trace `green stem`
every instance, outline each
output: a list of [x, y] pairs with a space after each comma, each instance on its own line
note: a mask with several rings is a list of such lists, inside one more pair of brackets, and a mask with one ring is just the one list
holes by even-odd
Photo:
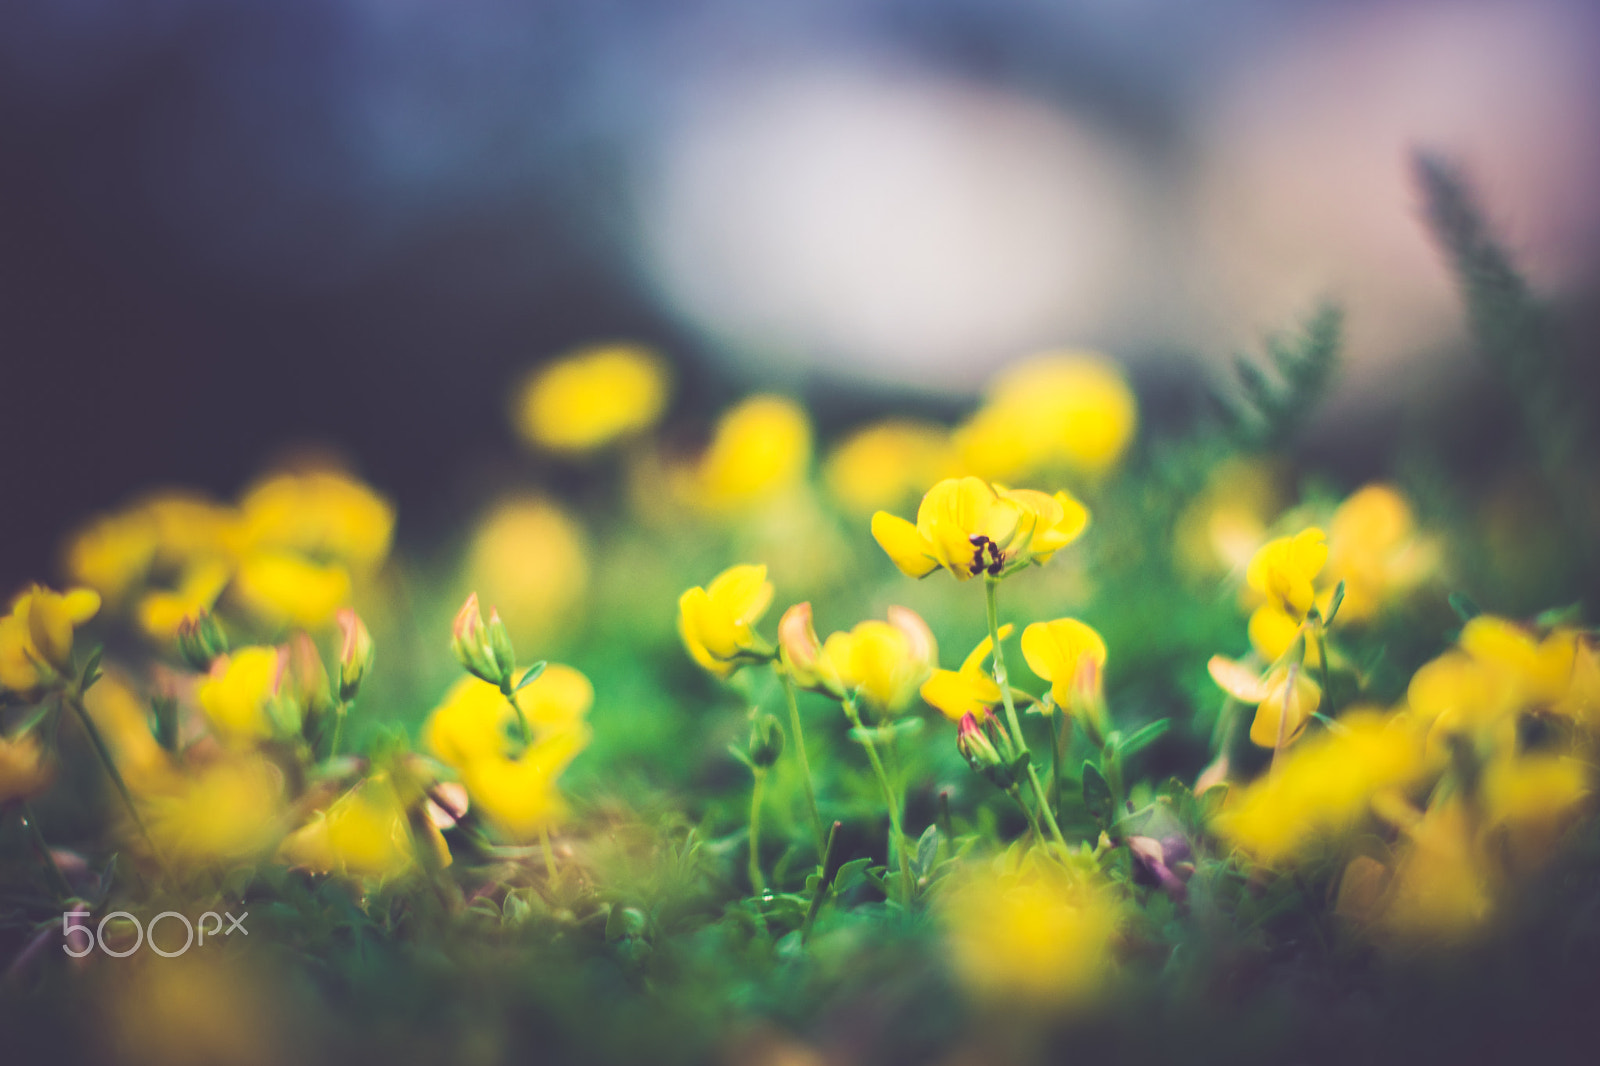
[[832, 880], [830, 866], [836, 834], [842, 823], [835, 821], [828, 832], [825, 845], [823, 849], [819, 871], [819, 880], [801, 929], [801, 943], [804, 944], [827, 896]]
[[31, 844], [44, 867], [53, 886], [62, 900], [71, 898], [74, 894], [70, 885], [56, 863], [38, 825], [31, 802], [24, 800], [21, 805], [21, 819]]
[[852, 698], [846, 697], [840, 701], [864, 748], [883, 792], [890, 822], [890, 846], [893, 853], [897, 854], [901, 875], [901, 905], [909, 910], [911, 881], [909, 861], [904, 844], [904, 837], [901, 825], [901, 815], [895, 799], [895, 795], [877, 751], [875, 741], [864, 727]]
[[98, 756], [121, 797], [133, 821], [158, 861], [162, 861], [161, 855], [138, 812], [132, 796], [118, 768], [104, 739], [78, 694], [70, 691], [63, 691], [63, 698], [76, 714]]
[[1044, 838], [1044, 831], [1033, 809], [1023, 799], [1017, 787], [1014, 783], [1006, 792], [1023, 812], [1028, 821], [1035, 838], [1041, 842]]
[[1054, 715], [1046, 717], [1049, 723], [1052, 749], [1052, 777], [1050, 797], [1052, 811], [1056, 813], [1058, 818], [1062, 791], [1062, 766], [1065, 757], [1066, 731], [1069, 727], [1070, 717], [1057, 707]]
[[750, 810], [748, 871], [752, 890], [756, 896], [763, 896], [766, 892], [766, 886], [760, 866], [759, 855], [760, 811], [766, 774], [766, 769], [757, 767], [753, 770], [754, 778]]
[[541, 848], [548, 879], [552, 884], [557, 880], [558, 874], [554, 859], [554, 854], [549, 832], [548, 826], [540, 826], [540, 833]]
[[517, 698], [515, 691], [510, 689], [503, 689], [504, 693], [507, 699], [515, 713], [519, 731], [519, 736], [524, 746], [532, 746], [532, 736], [526, 716]]
[[832, 837], [831, 832], [825, 834], [812, 780], [803, 734], [796, 693], [791, 678], [774, 664], [779, 673], [786, 694], [792, 732], [803, 781], [809, 814], [820, 855], [825, 855], [828, 844]]
[[[1000, 690], [1010, 732], [1019, 752], [1029, 751], [1021, 729], [1009, 683], [999, 632], [997, 598], [997, 579], [991, 575], [984, 578], [987, 620], [992, 647], [994, 678]], [[1028, 761], [1027, 772], [1034, 796], [1055, 842], [1065, 846], [1065, 841], [1031, 760]]]
[[334, 725], [330, 743], [327, 754], [328, 759], [335, 758], [338, 754], [343, 727], [349, 703], [343, 700], [339, 700], [335, 702], [334, 715]]
[[[1120, 757], [1112, 744], [1108, 742], [1102, 750], [1101, 757], [1101, 767], [1113, 800], [1113, 816], [1111, 824], [1112, 829], [1127, 813], [1127, 807], [1124, 781]], [[1116, 734], [1111, 739], [1115, 740]]]

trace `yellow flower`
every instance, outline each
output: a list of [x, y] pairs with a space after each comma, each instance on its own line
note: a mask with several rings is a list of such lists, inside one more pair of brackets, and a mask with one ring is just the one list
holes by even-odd
[[[935, 670], [921, 688], [922, 698], [954, 721], [960, 722], [968, 713], [981, 722], [1002, 699], [1000, 689], [984, 665], [992, 651], [992, 641], [986, 636], [967, 657], [957, 671]], [[999, 637], [1003, 643], [1014, 629], [1010, 623], [999, 627]]]
[[918, 614], [901, 607], [888, 608], [888, 621], [865, 620], [849, 631], [832, 633], [822, 644], [818, 672], [838, 696], [858, 695], [879, 717], [900, 713], [908, 706], [937, 663], [937, 650], [933, 635]]
[[1353, 493], [1338, 507], [1329, 526], [1328, 584], [1344, 582], [1346, 587], [1340, 618], [1357, 623], [1373, 616], [1386, 601], [1415, 587], [1439, 566], [1438, 545], [1417, 535], [1410, 505], [1400, 492], [1387, 484], [1370, 484]]
[[[1253, 612], [1249, 625], [1249, 633], [1253, 644], [1265, 660], [1275, 661], [1289, 651], [1299, 633], [1308, 613], [1319, 602], [1313, 582], [1326, 563], [1328, 552], [1325, 533], [1313, 526], [1291, 537], [1281, 537], [1271, 541], [1258, 550], [1251, 560], [1246, 574], [1247, 586], [1267, 600]], [[1320, 662], [1321, 649], [1313, 639], [1306, 644], [1307, 661], [1314, 665]], [[1327, 607], [1326, 597], [1321, 606]]]
[[516, 645], [536, 645], [571, 619], [570, 615], [581, 602], [590, 572], [579, 523], [558, 506], [538, 496], [523, 496], [500, 502], [477, 528], [469, 550], [466, 569], [467, 584], [481, 592], [484, 600], [496, 604]]
[[1494, 899], [1489, 867], [1467, 814], [1458, 801], [1448, 801], [1431, 808], [1421, 820], [1407, 830], [1408, 839], [1396, 859], [1393, 878], [1378, 925], [1385, 931], [1404, 940], [1448, 943], [1464, 939], [1482, 927], [1492, 914]]
[[1257, 707], [1250, 733], [1251, 742], [1266, 748], [1284, 747], [1296, 740], [1319, 705], [1321, 697], [1321, 687], [1309, 677], [1304, 667], [1293, 663], [1274, 666], [1261, 676], [1241, 663], [1215, 655], [1208, 663], [1208, 671], [1215, 682], [1233, 698]]
[[[319, 872], [336, 873], [352, 878], [391, 879], [408, 873], [416, 863], [417, 855], [411, 820], [394, 784], [387, 773], [376, 774], [359, 783], [283, 842], [283, 855], [291, 862]], [[430, 822], [418, 828], [425, 833], [438, 866], [448, 866], [451, 858], [444, 840]]]
[[366, 485], [334, 470], [314, 470], [300, 473], [282, 473], [268, 477], [248, 489], [240, 503], [243, 525], [241, 537], [245, 554], [293, 552], [319, 559], [335, 559], [361, 571], [379, 565], [388, 554], [394, 521], [393, 507]]
[[1539, 640], [1531, 631], [1505, 619], [1487, 615], [1478, 615], [1464, 626], [1458, 641], [1459, 646], [1476, 660], [1502, 675], [1512, 687], [1516, 701], [1526, 705], [1547, 705], [1557, 702], [1566, 692], [1572, 678], [1578, 647], [1578, 636], [1570, 630], [1558, 628]]
[[155, 589], [147, 592], [139, 599], [138, 620], [141, 627], [149, 636], [162, 641], [173, 639], [182, 623], [203, 611], [211, 611], [230, 578], [231, 571], [228, 564], [219, 559], [209, 558], [195, 561], [185, 568], [176, 590]]
[[120, 671], [113, 668], [84, 694], [84, 704], [110, 748], [119, 771], [129, 788], [136, 796], [170, 790], [178, 784], [179, 776], [173, 756], [158, 743], [150, 728], [150, 707]]
[[212, 727], [222, 739], [232, 742], [246, 742], [252, 739], [266, 739], [274, 734], [274, 726], [268, 704], [277, 694], [285, 663], [283, 653], [276, 647], [252, 646], [241, 648], [215, 661], [210, 676], [197, 687], [197, 698]]
[[1187, 573], [1200, 577], [1244, 571], [1257, 549], [1266, 542], [1268, 522], [1281, 510], [1281, 473], [1269, 462], [1234, 458], [1219, 464], [1208, 476], [1206, 486], [1181, 515], [1177, 523], [1176, 548], [1178, 559]]
[[118, 601], [130, 588], [144, 580], [158, 547], [158, 530], [153, 520], [140, 510], [97, 518], [72, 536], [65, 551], [66, 570], [73, 581], [99, 591], [107, 600]]
[[735, 512], [764, 504], [803, 481], [811, 457], [811, 428], [804, 410], [791, 401], [777, 396], [758, 395], [745, 400], [724, 414], [718, 422], [710, 445], [699, 461], [695, 477], [695, 502], [709, 511]]
[[1378, 793], [1411, 785], [1425, 770], [1420, 737], [1414, 725], [1405, 719], [1363, 710], [1350, 710], [1336, 724], [1283, 754], [1274, 769], [1230, 799], [1217, 819], [1217, 831], [1265, 865], [1275, 865], [1300, 858], [1358, 827]]
[[938, 425], [889, 419], [860, 429], [837, 446], [826, 462], [825, 477], [832, 494], [850, 511], [863, 514], [899, 504], [927, 484], [951, 474], [954, 462], [947, 431]]
[[[444, 763], [460, 770], [480, 758], [506, 757], [512, 751], [511, 729], [516, 715], [499, 687], [473, 677], [465, 677], [452, 685], [423, 728], [423, 740], [428, 749]], [[540, 676], [516, 693], [530, 726], [541, 736], [579, 728], [593, 701], [593, 688], [587, 677], [573, 667], [551, 662]]]
[[1579, 808], [1591, 792], [1592, 768], [1577, 759], [1542, 754], [1521, 756], [1502, 755], [1490, 761], [1483, 774], [1481, 792], [1485, 822], [1489, 832], [1498, 836], [1513, 870], [1531, 871], [1542, 865], [1554, 851], [1562, 831], [1568, 827]]
[[1086, 856], [1047, 857], [1034, 848], [1018, 861], [1012, 854], [966, 870], [951, 878], [937, 899], [937, 911], [950, 948], [951, 963], [962, 984], [977, 998], [1036, 1010], [1069, 1008], [1083, 1004], [1102, 991], [1114, 968], [1113, 950], [1118, 933], [1119, 909], [1111, 889]]
[[1035, 674], [1052, 683], [1052, 696], [1058, 706], [1066, 707], [1072, 704], [1074, 688], [1079, 688], [1081, 696], [1091, 699], [1099, 698], [1102, 672], [1108, 653], [1102, 637], [1091, 626], [1071, 618], [1062, 618], [1048, 622], [1031, 624], [1022, 632], [1021, 647], [1026, 661]]
[[556, 785], [558, 776], [587, 745], [590, 735], [586, 726], [579, 726], [552, 732], [514, 758], [492, 757], [475, 759], [462, 770], [462, 779], [476, 808], [506, 837], [519, 841], [529, 840], [560, 823], [567, 816], [567, 805]]
[[350, 573], [339, 563], [319, 564], [292, 552], [270, 551], [251, 555], [240, 565], [235, 586], [240, 601], [255, 614], [270, 623], [305, 628], [319, 628], [331, 622], [339, 609], [349, 605], [352, 590]]
[[771, 657], [771, 648], [752, 629], [770, 606], [774, 588], [766, 579], [766, 565], [743, 564], [732, 567], [720, 574], [704, 588], [696, 586], [683, 593], [679, 601], [679, 631], [685, 646], [697, 663], [718, 677], [727, 678], [743, 663], [763, 661]]
[[630, 344], [610, 344], [581, 349], [531, 373], [518, 392], [514, 421], [521, 436], [530, 443], [553, 451], [568, 452], [590, 451], [650, 428], [659, 419], [667, 398], [669, 378], [665, 363], [650, 349]]
[[272, 848], [284, 830], [284, 783], [281, 771], [266, 758], [246, 757], [213, 762], [193, 776], [179, 780], [171, 791], [151, 794], [141, 802], [146, 825], [161, 854], [188, 865], [224, 864], [254, 859]]
[[1137, 401], [1118, 369], [1102, 357], [1088, 353], [1049, 353], [1029, 360], [1003, 373], [994, 383], [986, 403], [955, 435], [965, 466], [979, 476], [998, 479], [1025, 476], [1051, 466], [1061, 465], [1099, 475], [1116, 463], [1131, 440], [1137, 425]]
[[1088, 523], [1088, 512], [1079, 501], [1064, 491], [1051, 496], [1033, 490], [1003, 490], [975, 477], [943, 480], [930, 489], [919, 506], [916, 525], [881, 510], [873, 516], [872, 535], [903, 573], [920, 578], [942, 567], [962, 581], [981, 573], [1000, 577], [1030, 563], [1045, 563], [1060, 549], [1077, 538]]
[[30, 798], [44, 791], [54, 778], [54, 764], [45, 760], [43, 749], [31, 732], [12, 738], [0, 737], [0, 808], [16, 800]]
[[70, 670], [74, 630], [89, 620], [98, 612], [101, 602], [99, 594], [89, 589], [73, 589], [64, 594], [36, 585], [13, 600], [9, 614], [0, 619], [0, 687], [21, 693], [31, 692], [50, 679], [51, 674], [64, 674]]

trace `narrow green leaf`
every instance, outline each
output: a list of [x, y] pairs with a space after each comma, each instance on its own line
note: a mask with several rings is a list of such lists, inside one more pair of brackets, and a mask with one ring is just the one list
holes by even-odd
[[916, 846], [915, 857], [912, 865], [915, 876], [919, 881], [931, 871], [936, 860], [940, 839], [939, 832], [936, 824], [930, 824], [921, 835]]
[[545, 670], [548, 665], [546, 661], [539, 661], [529, 667], [513, 691], [519, 691], [538, 679]]
[[1170, 719], [1162, 718], [1148, 724], [1121, 740], [1118, 747], [1119, 755], [1126, 757], [1136, 753], [1149, 745], [1166, 733], [1170, 727]]
[[1112, 823], [1114, 803], [1110, 789], [1101, 771], [1090, 762], [1085, 761], [1082, 771], [1082, 792], [1085, 806], [1093, 818], [1103, 827], [1107, 827]]
[[1470, 621], [1481, 613], [1481, 609], [1466, 593], [1454, 592], [1448, 596], [1448, 603], [1463, 624]]

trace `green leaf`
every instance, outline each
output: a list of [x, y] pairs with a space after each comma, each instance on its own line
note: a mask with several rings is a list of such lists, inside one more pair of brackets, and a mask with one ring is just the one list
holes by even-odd
[[1109, 827], [1113, 820], [1114, 803], [1110, 788], [1100, 770], [1091, 763], [1086, 761], [1082, 770], [1082, 793], [1085, 806], [1095, 821], [1103, 827]]
[[1345, 596], [1346, 584], [1342, 579], [1336, 586], [1332, 596], [1327, 617], [1324, 624], [1331, 626], [1339, 611]]
[[79, 687], [80, 693], [86, 692], [102, 675], [99, 669], [103, 654], [103, 645], [98, 645], [90, 651], [81, 675]]
[[918, 841], [912, 866], [915, 877], [919, 881], [931, 871], [936, 860], [940, 841], [940, 835], [936, 824], [930, 824], [921, 835]]
[[1162, 718], [1148, 724], [1120, 741], [1118, 745], [1119, 756], [1128, 757], [1148, 746], [1167, 732], [1170, 727], [1170, 719]]
[[848, 892], [867, 880], [867, 871], [871, 864], [871, 858], [863, 857], [848, 861], [838, 868], [833, 881], [833, 891], [840, 896]]
[[519, 691], [538, 679], [543, 673], [548, 665], [547, 661], [538, 661], [530, 666], [516, 686], [513, 692]]
[[1449, 605], [1463, 624], [1470, 621], [1481, 613], [1481, 609], [1466, 593], [1454, 592], [1448, 596]]

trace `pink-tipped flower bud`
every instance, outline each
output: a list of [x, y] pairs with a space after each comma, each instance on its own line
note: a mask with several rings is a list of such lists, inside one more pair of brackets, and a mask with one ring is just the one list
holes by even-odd
[[343, 608], [336, 615], [336, 622], [341, 634], [339, 661], [339, 699], [345, 702], [355, 699], [362, 681], [372, 664], [374, 656], [374, 645], [368, 629], [353, 609]]
[[811, 690], [822, 690], [826, 688], [819, 671], [821, 647], [813, 625], [810, 602], [801, 602], [790, 607], [781, 618], [778, 628], [778, 640], [782, 662], [793, 682], [800, 687]]
[[957, 748], [972, 769], [1003, 789], [1009, 789], [1015, 783], [1012, 770], [987, 733], [988, 720], [981, 724], [973, 714], [967, 713], [961, 720], [958, 727]]
[[[484, 624], [476, 592], [469, 596], [456, 616], [452, 631], [452, 649], [458, 660], [469, 673], [504, 690], [509, 685], [512, 668], [502, 666], [493, 644], [491, 628]], [[508, 652], [510, 642], [502, 636]], [[504, 625], [498, 627], [504, 634]]]
[[227, 638], [220, 624], [212, 613], [204, 609], [186, 617], [178, 624], [177, 643], [180, 656], [189, 667], [198, 672], [207, 672], [218, 657], [226, 654], [229, 649]]
[[938, 652], [935, 637], [926, 623], [915, 611], [899, 606], [890, 606], [887, 610], [888, 622], [908, 637], [911, 661], [919, 665], [918, 672], [925, 675], [938, 668]]

